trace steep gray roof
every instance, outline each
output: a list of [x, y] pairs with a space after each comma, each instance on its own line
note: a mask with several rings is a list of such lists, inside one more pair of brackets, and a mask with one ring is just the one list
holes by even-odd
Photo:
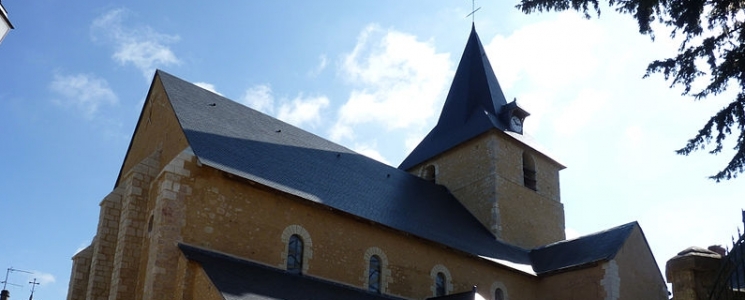
[[632, 222], [626, 224], [575, 239], [562, 241], [534, 249], [531, 251], [530, 255], [534, 271], [539, 275], [581, 267], [592, 263], [609, 260], [613, 259], [629, 237], [634, 228], [640, 227], [637, 222]]
[[178, 120], [194, 153], [203, 164], [363, 219], [474, 255], [524, 265], [531, 265], [537, 275], [584, 265], [613, 257], [623, 244], [636, 223], [631, 223], [573, 240], [559, 242], [530, 251], [499, 241], [474, 218], [446, 188], [366, 157], [334, 143], [230, 100], [160, 70], [154, 75], [160, 79]]
[[430, 132], [399, 166], [400, 169], [406, 170], [478, 135], [494, 128], [504, 131], [508, 126], [500, 120], [499, 116], [503, 107], [507, 102], [474, 27], [473, 26], [471, 32], [437, 124]]
[[162, 71], [157, 71], [156, 75], [161, 81], [179, 122], [194, 153], [203, 164], [270, 187], [391, 228], [468, 253], [523, 264], [529, 264], [528, 251], [499, 241], [471, 215], [447, 189], [354, 152], [348, 149], [199, 87]]

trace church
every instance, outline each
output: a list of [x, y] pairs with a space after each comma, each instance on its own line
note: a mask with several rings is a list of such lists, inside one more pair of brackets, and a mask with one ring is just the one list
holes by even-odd
[[437, 124], [397, 168], [378, 162], [337, 144], [235, 102], [160, 70], [156, 71], [113, 190], [100, 202], [100, 218], [92, 244], [74, 256], [67, 299], [201, 299], [494, 299], [668, 299], [668, 290], [639, 223], [633, 222], [570, 240], [565, 239], [564, 211], [560, 196], [559, 172], [565, 167], [523, 132], [523, 123], [530, 114], [514, 101], [507, 102], [474, 27], [472, 29]]

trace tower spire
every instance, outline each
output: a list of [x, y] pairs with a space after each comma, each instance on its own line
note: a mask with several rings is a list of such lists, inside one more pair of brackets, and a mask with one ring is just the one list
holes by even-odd
[[492, 128], [503, 130], [508, 129], [508, 124], [500, 118], [500, 114], [507, 102], [488, 59], [474, 25], [473, 26], [437, 124], [423, 140], [401, 164], [398, 168], [406, 170]]

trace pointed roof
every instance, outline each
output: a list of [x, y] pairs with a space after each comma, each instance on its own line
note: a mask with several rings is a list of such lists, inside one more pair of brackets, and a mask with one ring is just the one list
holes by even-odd
[[[374, 160], [327, 140], [199, 87], [158, 69], [154, 81], [160, 81], [193, 153], [202, 164], [326, 207], [332, 210], [359, 218], [513, 268], [518, 271], [539, 276], [568, 268], [582, 267], [590, 263], [613, 258], [628, 237], [631, 230], [639, 225], [635, 222], [569, 241], [563, 241], [531, 250], [522, 248], [497, 240], [446, 188]], [[531, 267], [535, 272], [526, 272], [514, 265]]]
[[499, 116], [507, 102], [482, 45], [474, 26], [472, 26], [472, 30], [459, 64], [437, 125], [432, 130], [401, 164], [399, 169], [406, 170], [451, 148], [493, 128], [504, 130], [508, 127], [500, 120]]
[[499, 241], [445, 188], [357, 153], [344, 147], [199, 87], [158, 69], [156, 76], [160, 81], [193, 153], [202, 164], [326, 207], [467, 253], [523, 264], [529, 264], [528, 250]]

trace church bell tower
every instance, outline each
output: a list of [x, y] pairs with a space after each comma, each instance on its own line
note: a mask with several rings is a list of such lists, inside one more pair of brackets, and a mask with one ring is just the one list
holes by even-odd
[[565, 167], [541, 150], [534, 140], [523, 133], [523, 123], [530, 114], [518, 105], [516, 100], [507, 102], [474, 27], [470, 35], [437, 124], [401, 164], [398, 168], [445, 186], [474, 216], [500, 240], [525, 248], [533, 248], [565, 239], [564, 210], [560, 201], [559, 171]]

